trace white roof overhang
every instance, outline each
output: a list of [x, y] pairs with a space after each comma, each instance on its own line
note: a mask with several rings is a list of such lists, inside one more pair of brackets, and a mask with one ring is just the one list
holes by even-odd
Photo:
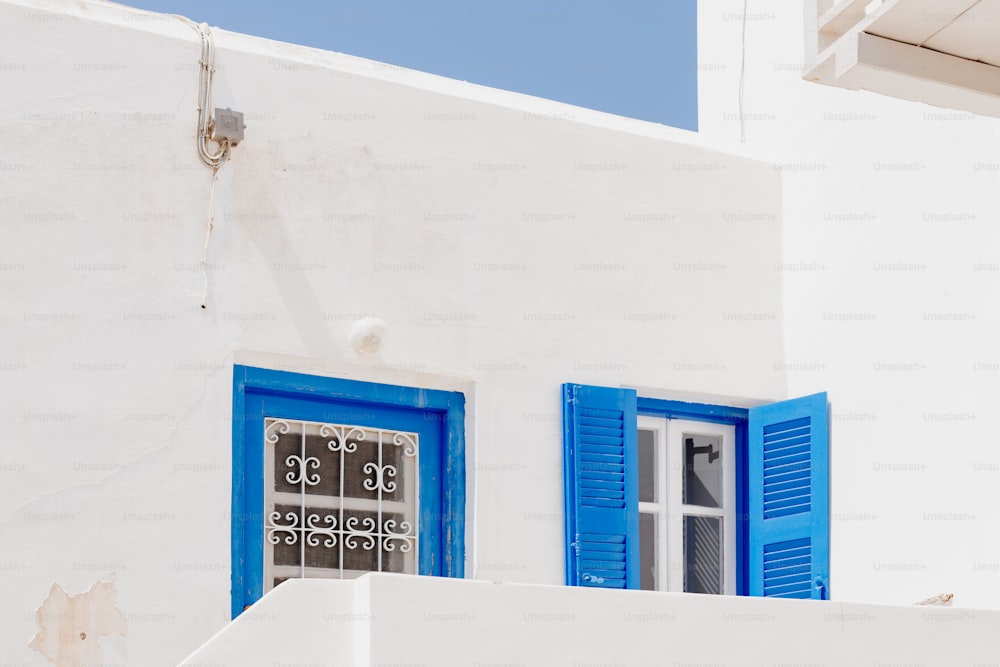
[[844, 0], [835, 4], [830, 0], [808, 0], [806, 15], [806, 56], [805, 79], [844, 88], [868, 90], [895, 97], [983, 115], [1000, 117], [1000, 0]]

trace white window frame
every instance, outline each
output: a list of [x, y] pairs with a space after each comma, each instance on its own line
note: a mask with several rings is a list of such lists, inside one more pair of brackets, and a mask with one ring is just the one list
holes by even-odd
[[[655, 502], [638, 501], [638, 513], [654, 515], [655, 531], [655, 577], [658, 591], [684, 592], [683, 524], [685, 515], [717, 517], [723, 519], [723, 594], [736, 595], [736, 563], [737, 555], [736, 532], [736, 430], [734, 425], [645, 415], [637, 415], [637, 429], [654, 432], [655, 442]], [[683, 504], [684, 434], [720, 437], [722, 445], [723, 479], [723, 508], [711, 508]]]

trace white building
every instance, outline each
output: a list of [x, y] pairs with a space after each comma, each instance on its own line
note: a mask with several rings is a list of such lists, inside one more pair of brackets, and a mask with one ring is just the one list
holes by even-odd
[[[215, 30], [217, 56], [212, 105], [244, 113], [247, 135], [216, 173], [195, 152], [199, 34], [184, 20], [95, 1], [3, 0], [0, 4], [0, 120], [5, 423], [12, 427], [0, 465], [3, 507], [1, 665], [176, 664], [221, 632], [191, 663], [254, 664], [289, 664], [670, 664], [825, 664], [983, 665], [997, 658], [987, 630], [999, 620], [1000, 556], [996, 495], [1000, 458], [993, 444], [1000, 322], [992, 306], [1000, 281], [995, 184], [1000, 170], [998, 120], [802, 81], [803, 14], [795, 2], [747, 13], [733, 0], [699, 6], [699, 134], [404, 70], [357, 58]], [[351, 582], [293, 582], [232, 625], [230, 620], [280, 579], [379, 569], [473, 579], [480, 583], [375, 575]], [[775, 469], [770, 425], [809, 417], [809, 439], [790, 443], [788, 469]], [[899, 606], [941, 592], [955, 593], [955, 608], [933, 611]], [[812, 602], [697, 596], [683, 590], [831, 599]], [[662, 593], [570, 590], [565, 585], [657, 587]], [[797, 413], [770, 415], [764, 406], [806, 396]], [[279, 635], [297, 637], [295, 651], [270, 656]], [[309, 630], [345, 640], [308, 644]]]

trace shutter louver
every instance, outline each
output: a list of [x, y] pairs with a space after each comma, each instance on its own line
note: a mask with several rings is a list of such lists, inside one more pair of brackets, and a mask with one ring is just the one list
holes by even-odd
[[579, 412], [579, 438], [578, 447], [580, 490], [581, 502], [584, 506], [618, 508], [625, 508], [625, 451], [623, 413], [619, 411], [581, 408]]
[[749, 416], [749, 472], [750, 594], [759, 596], [822, 599], [829, 598], [829, 523], [828, 436], [827, 399], [825, 392], [809, 396], [751, 409]]
[[786, 422], [765, 426], [763, 432], [764, 490], [764, 519], [810, 511], [811, 426], [809, 417]]
[[636, 396], [634, 390], [617, 389], [566, 384], [564, 388], [564, 441], [567, 584], [611, 588], [638, 588], [638, 527], [636, 462], [637, 454], [636, 431]]
[[811, 542], [809, 538], [784, 542], [778, 542], [764, 546], [763, 563], [764, 572], [763, 595], [769, 597], [788, 597], [807, 598], [811, 597], [812, 578], [811, 573]]

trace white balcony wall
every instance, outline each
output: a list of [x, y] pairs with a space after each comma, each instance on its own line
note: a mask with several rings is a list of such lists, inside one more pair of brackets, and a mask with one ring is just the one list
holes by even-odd
[[[842, 90], [802, 81], [803, 3], [750, 3], [746, 17], [743, 125], [747, 148], [766, 156], [782, 169], [784, 210], [784, 322], [790, 395], [829, 390], [832, 407], [832, 595], [839, 600], [903, 603], [945, 591], [955, 593], [955, 604], [996, 609], [1000, 594], [1000, 505], [996, 502], [1000, 471], [994, 407], [1000, 397], [1000, 322], [995, 304], [1000, 293], [1000, 200], [995, 196], [1000, 169], [1000, 121], [861, 91]], [[711, 139], [740, 141], [739, 91], [744, 2], [699, 2], [700, 130]]]
[[464, 581], [379, 574], [348, 582], [304, 580], [280, 586], [182, 663], [186, 667], [298, 664], [334, 667], [503, 665], [517, 667], [713, 667], [901, 665], [927, 667], [971, 667], [995, 664], [994, 628], [1000, 620], [1000, 612], [936, 607], [895, 607], [848, 603], [586, 589]]
[[[694, 134], [388, 67], [379, 63], [217, 31], [215, 105], [245, 112], [248, 133], [216, 178], [195, 156], [198, 34], [181, 20], [99, 2], [0, 1], [0, 178], [2, 333], [0, 416], [7, 428], [0, 468], [2, 520], [0, 650], [6, 664], [48, 664], [27, 645], [37, 630], [35, 612], [56, 583], [72, 596], [113, 575], [114, 603], [125, 618], [125, 633], [63, 641], [98, 643], [105, 664], [173, 665], [229, 622], [232, 363], [466, 392], [468, 404], [467, 577], [561, 585], [564, 573], [560, 384], [567, 381], [639, 387], [673, 396], [724, 395], [745, 403], [785, 397], [779, 174], [770, 164], [722, 150]], [[351, 324], [369, 314], [386, 320], [389, 335], [379, 354], [360, 357], [346, 341]], [[49, 615], [42, 621], [55, 632], [61, 618]]]

